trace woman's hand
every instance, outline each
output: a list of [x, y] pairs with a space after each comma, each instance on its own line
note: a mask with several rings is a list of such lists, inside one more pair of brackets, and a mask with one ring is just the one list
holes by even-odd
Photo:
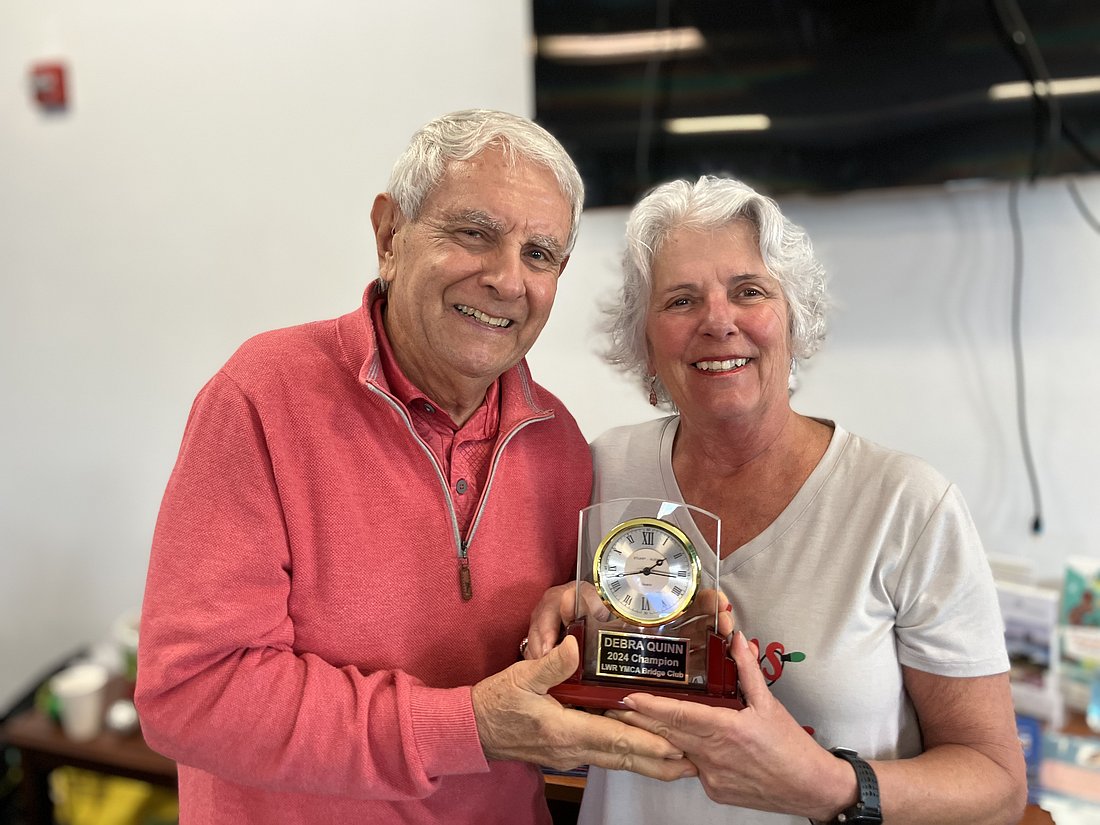
[[858, 788], [852, 768], [819, 746], [769, 691], [755, 652], [739, 631], [733, 638], [731, 650], [738, 667], [740, 683], [747, 707], [740, 711], [636, 693], [624, 699], [634, 710], [607, 714], [661, 736], [682, 751], [698, 767], [700, 780], [708, 796], [716, 802], [761, 810], [787, 813], [827, 821], [856, 801]]

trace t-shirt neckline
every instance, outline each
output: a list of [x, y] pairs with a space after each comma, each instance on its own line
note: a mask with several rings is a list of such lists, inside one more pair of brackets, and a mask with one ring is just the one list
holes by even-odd
[[[828, 448], [817, 465], [792, 500], [774, 521], [758, 535], [732, 553], [722, 564], [721, 575], [732, 572], [769, 547], [802, 516], [835, 470], [850, 439], [848, 432], [829, 419], [815, 419], [833, 429]], [[674, 414], [666, 419], [661, 431], [658, 456], [663, 487], [668, 500], [679, 503], [686, 503], [677, 482], [672, 463], [672, 451], [680, 417]], [[694, 525], [690, 525], [689, 535], [699, 555], [705, 570], [714, 570], [715, 553]]]

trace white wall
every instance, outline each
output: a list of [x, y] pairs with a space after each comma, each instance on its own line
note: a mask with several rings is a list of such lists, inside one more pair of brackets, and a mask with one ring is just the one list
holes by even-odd
[[[1100, 350], [1100, 239], [1074, 207], [1063, 181], [1047, 181], [1020, 191], [1025, 264], [1022, 319], [1032, 449], [1042, 490], [1046, 529], [1038, 537], [1030, 533], [1032, 504], [1017, 431], [1010, 335], [1012, 248], [1005, 183], [857, 193], [841, 197], [780, 199], [786, 214], [807, 229], [829, 273], [836, 307], [825, 347], [805, 365], [793, 405], [799, 412], [833, 419], [851, 431], [924, 458], [962, 488], [989, 552], [1031, 560], [1040, 578], [1058, 577], [1066, 554], [1100, 555], [1100, 437], [1096, 426], [1100, 384], [1092, 360]], [[609, 426], [652, 418], [642, 390], [590, 359], [600, 340], [582, 334], [599, 320], [594, 300], [614, 294], [626, 215], [624, 208], [586, 212], [576, 251], [562, 279], [553, 317], [529, 358], [536, 376], [564, 399], [590, 438]], [[1100, 175], [1076, 179], [1085, 199], [1100, 217]]]
[[[532, 114], [528, 4], [509, 0], [366, 2], [359, 0], [194, 0], [82, 2], [75, 0], [8, 0], [0, 5], [0, 709], [43, 668], [82, 644], [105, 637], [113, 617], [140, 604], [152, 527], [191, 401], [202, 385], [246, 337], [266, 329], [353, 310], [377, 269], [369, 229], [369, 207], [415, 128], [440, 113], [476, 105]], [[25, 77], [32, 62], [57, 56], [70, 64], [73, 103], [68, 115], [44, 116], [31, 105]]]
[[[335, 315], [355, 307], [375, 268], [368, 228], [369, 205], [413, 129], [443, 111], [477, 105], [531, 113], [527, 4], [508, 0], [296, 3], [289, 0], [82, 3], [75, 0], [8, 0], [0, 6], [0, 706], [11, 700], [40, 669], [82, 644], [105, 637], [113, 617], [139, 604], [155, 515], [193, 396], [243, 339], [264, 329]], [[894, 447], [922, 455], [962, 486], [990, 550], [1037, 559], [1053, 572], [1066, 552], [1100, 553], [1100, 524], [1091, 517], [1100, 496], [1100, 441], [1093, 431], [1100, 390], [1090, 358], [1099, 351], [1100, 239], [1079, 218], [1061, 184], [1045, 183], [1021, 196], [1027, 260], [1024, 325], [1035, 454], [1046, 500], [1048, 530], [1037, 540], [1026, 533], [1031, 511], [1015, 428], [1008, 329], [1011, 259], [1004, 186], [914, 190], [782, 202], [789, 215], [807, 227], [831, 273], [839, 307], [825, 350], [810, 362], [794, 406]], [[548, 327], [530, 358], [536, 377], [569, 403], [587, 435], [654, 415], [642, 395], [592, 355], [595, 300], [613, 290], [625, 210], [588, 212]], [[33, 60], [62, 56], [72, 65], [74, 107], [65, 116], [44, 117], [29, 104], [24, 75]], [[1100, 211], [1100, 180], [1082, 180], [1084, 196]]]

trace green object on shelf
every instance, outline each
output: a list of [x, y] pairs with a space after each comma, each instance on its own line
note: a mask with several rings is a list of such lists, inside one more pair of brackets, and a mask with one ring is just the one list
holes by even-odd
[[36, 690], [34, 698], [34, 706], [41, 713], [56, 722], [60, 721], [60, 702], [50, 689], [48, 679]]

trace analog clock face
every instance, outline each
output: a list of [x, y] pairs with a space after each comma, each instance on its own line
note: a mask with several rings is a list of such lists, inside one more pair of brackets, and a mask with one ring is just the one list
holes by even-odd
[[601, 597], [610, 610], [621, 619], [636, 625], [654, 626], [666, 623], [683, 613], [690, 604], [698, 587], [700, 564], [695, 550], [684, 533], [670, 523], [650, 518], [642, 518], [624, 522], [609, 533], [598, 547], [594, 562], [594, 581]]

